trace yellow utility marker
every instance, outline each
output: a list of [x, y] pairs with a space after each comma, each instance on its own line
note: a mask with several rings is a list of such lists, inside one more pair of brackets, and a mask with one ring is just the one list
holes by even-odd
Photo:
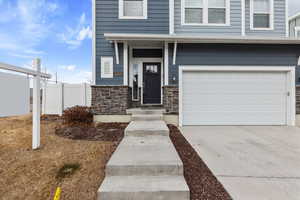
[[61, 190], [61, 188], [59, 187], [57, 187], [55, 195], [53, 200], [60, 200]]

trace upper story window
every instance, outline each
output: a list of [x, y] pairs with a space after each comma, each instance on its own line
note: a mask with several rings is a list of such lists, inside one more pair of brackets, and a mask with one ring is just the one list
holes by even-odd
[[185, 25], [229, 25], [230, 23], [230, 0], [182, 0], [182, 24]]
[[147, 19], [147, 0], [119, 0], [119, 18], [122, 19]]
[[259, 29], [264, 30], [264, 29], [268, 30], [269, 29], [273, 29], [273, 0], [252, 0], [250, 6], [250, 14], [251, 14], [250, 18], [250, 23], [251, 29]]

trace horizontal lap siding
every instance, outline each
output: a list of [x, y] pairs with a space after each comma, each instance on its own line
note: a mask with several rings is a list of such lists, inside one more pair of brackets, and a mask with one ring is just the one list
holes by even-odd
[[246, 35], [253, 36], [267, 36], [265, 37], [271, 36], [276, 37], [280, 36], [281, 37], [285, 37], [286, 35], [286, 17], [285, 12], [286, 7], [285, 4], [285, 0], [274, 0], [274, 30], [251, 30], [250, 27], [250, 0], [246, 0], [246, 13], [245, 11], [246, 17], [246, 24], [245, 22], [246, 28]]
[[165, 0], [148, 0], [148, 19], [128, 20], [118, 19], [118, 0], [96, 0], [96, 75], [97, 79], [96, 84], [99, 85], [123, 85], [123, 76], [116, 76], [112, 79], [101, 79], [101, 67], [100, 56], [114, 56], [114, 72], [123, 72], [123, 45], [119, 43], [119, 52], [120, 64], [118, 65], [115, 64], [115, 54], [114, 45], [105, 40], [104, 33], [141, 33], [164, 34], [169, 34], [169, 1]]
[[231, 0], [230, 19], [230, 26], [194, 26], [186, 25], [182, 26], [181, 23], [181, 0], [175, 0], [175, 32], [178, 34], [188, 34], [207, 35], [241, 35], [241, 0]]
[[[178, 44], [177, 54], [176, 65], [172, 65], [173, 61], [173, 45], [170, 45], [169, 52], [169, 81], [170, 85], [178, 85], [178, 71], [179, 65], [204, 65], [208, 66], [213, 65], [219, 65], [223, 66], [226, 65], [251, 66], [255, 65], [260, 66], [296, 66], [300, 52], [300, 46], [286, 45], [234, 45], [226, 44], [228, 45], [220, 44]], [[297, 72], [297, 77], [300, 76], [299, 72]]]

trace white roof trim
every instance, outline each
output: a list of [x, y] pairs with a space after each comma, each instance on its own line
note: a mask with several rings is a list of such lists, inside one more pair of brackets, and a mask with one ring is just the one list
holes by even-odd
[[294, 15], [290, 17], [289, 16], [289, 21], [293, 20], [298, 17], [300, 17], [300, 12], [299, 12]]
[[105, 33], [104, 36], [106, 40], [115, 41], [158, 41], [174, 42], [176, 41], [179, 43], [225, 43], [248, 44], [300, 44], [300, 40], [291, 38], [279, 37], [253, 37], [249, 36], [245, 37], [238, 36], [234, 37], [203, 36], [191, 35], [177, 35], [171, 34], [173, 35], [165, 34], [143, 34], [111, 33]]

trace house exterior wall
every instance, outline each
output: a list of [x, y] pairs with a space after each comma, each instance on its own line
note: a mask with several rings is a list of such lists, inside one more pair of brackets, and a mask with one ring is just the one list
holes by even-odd
[[118, 10], [119, 0], [95, 0], [96, 18], [96, 71], [95, 69], [96, 77], [96, 85], [123, 85], [123, 76], [118, 76], [111, 79], [101, 79], [101, 56], [114, 56], [114, 72], [123, 72], [123, 45], [119, 43], [119, 54], [120, 62], [118, 66], [115, 62], [115, 55], [114, 44], [111, 43], [104, 38], [104, 33], [134, 33], [169, 34], [169, 0], [148, 0], [148, 19], [119, 19], [118, 16], [119, 8]]
[[[252, 45], [220, 44], [178, 44], [177, 51], [176, 65], [173, 65], [173, 45], [169, 44], [169, 85], [178, 85], [178, 69], [180, 65], [222, 65], [255, 66], [297, 66], [298, 60], [300, 53], [300, 46], [294, 45]], [[299, 70], [297, 70], [297, 75], [296, 79], [298, 83], [300, 78]]]
[[300, 27], [300, 16], [299, 16], [295, 18], [294, 19], [289, 21], [289, 35], [291, 38], [295, 38], [295, 27]]
[[287, 0], [274, 0], [274, 30], [251, 30], [250, 27], [250, 0], [245, 0], [246, 7], [245, 10], [245, 21], [246, 35], [253, 36], [260, 36], [269, 37], [267, 36], [274, 37], [286, 37], [286, 25], [287, 21], [286, 16], [286, 4], [285, 4]]

